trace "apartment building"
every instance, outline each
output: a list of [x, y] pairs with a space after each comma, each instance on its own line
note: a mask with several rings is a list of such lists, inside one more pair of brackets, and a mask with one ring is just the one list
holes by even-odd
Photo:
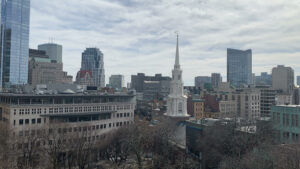
[[239, 90], [237, 95], [238, 99], [238, 106], [239, 116], [244, 119], [249, 121], [253, 121], [257, 119], [261, 116], [260, 113], [260, 99], [261, 95], [260, 90], [251, 88], [249, 88], [245, 89]]

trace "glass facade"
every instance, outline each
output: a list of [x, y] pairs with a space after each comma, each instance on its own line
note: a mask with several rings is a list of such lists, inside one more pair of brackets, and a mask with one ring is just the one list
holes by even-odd
[[231, 85], [235, 86], [236, 87], [240, 87], [244, 85], [248, 85], [252, 83], [252, 50], [249, 50], [251, 49], [245, 51], [233, 49], [227, 49], [227, 81], [231, 83]]
[[92, 73], [92, 78], [95, 86], [105, 87], [105, 81], [104, 62], [104, 56], [102, 52], [97, 48], [87, 48], [82, 54], [81, 71], [91, 71]]
[[2, 0], [1, 5], [1, 75], [1, 87], [6, 88], [10, 87], [12, 85], [27, 84], [28, 78], [29, 38], [30, 11], [30, 0]]

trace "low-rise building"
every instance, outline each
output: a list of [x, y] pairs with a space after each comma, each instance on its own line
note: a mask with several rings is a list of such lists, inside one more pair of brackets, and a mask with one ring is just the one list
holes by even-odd
[[293, 103], [293, 95], [289, 94], [277, 94], [275, 98], [276, 102], [276, 105], [292, 105]]
[[300, 106], [296, 105], [282, 105], [280, 106], [272, 106], [271, 108], [272, 120], [273, 128], [275, 129], [276, 137], [279, 143], [292, 143], [299, 142], [300, 127], [299, 123], [300, 111]]
[[219, 111], [220, 109], [219, 117], [222, 118], [230, 118], [237, 117], [238, 109], [237, 105], [237, 101], [235, 100], [226, 100], [228, 101], [221, 100], [223, 101], [219, 101]]
[[6, 125], [11, 130], [12, 144], [15, 144], [15, 141], [20, 140], [25, 144], [23, 138], [27, 136], [36, 136], [52, 132], [63, 132], [70, 135], [75, 135], [81, 132], [88, 131], [92, 133], [87, 139], [95, 141], [101, 139], [102, 136], [109, 132], [122, 126], [126, 126], [134, 122], [135, 96], [135, 92], [109, 94], [96, 92], [90, 93], [77, 93], [69, 89], [60, 93], [54, 94], [47, 92], [36, 94], [0, 93], [0, 122]]
[[192, 116], [196, 119], [198, 120], [203, 118], [205, 117], [204, 106], [204, 100], [200, 99], [196, 99], [191, 97], [189, 97], [187, 101], [188, 113], [188, 114]]

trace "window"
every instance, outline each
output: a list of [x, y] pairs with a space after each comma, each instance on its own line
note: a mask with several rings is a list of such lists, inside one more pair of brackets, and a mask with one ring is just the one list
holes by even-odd
[[35, 130], [32, 130], [31, 133], [32, 136], [35, 136]]
[[23, 131], [19, 131], [19, 136], [23, 136]]
[[178, 104], [178, 111], [181, 112], [183, 111], [183, 106], [181, 102]]
[[38, 124], [42, 123], [41, 122], [41, 118], [38, 118], [37, 121]]
[[277, 123], [280, 123], [280, 113], [277, 113]]
[[36, 123], [36, 119], [32, 119], [32, 124], [35, 124]]
[[20, 119], [19, 121], [19, 125], [23, 125], [23, 119]]

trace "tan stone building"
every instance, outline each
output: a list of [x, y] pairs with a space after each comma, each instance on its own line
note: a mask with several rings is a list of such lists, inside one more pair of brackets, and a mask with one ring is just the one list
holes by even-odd
[[200, 99], [194, 99], [193, 101], [192, 99], [193, 109], [194, 116], [197, 120], [200, 119], [204, 118], [205, 114], [204, 116], [204, 101]]
[[52, 60], [46, 55], [44, 51], [42, 51], [30, 49], [29, 56], [30, 56], [29, 61], [28, 81], [30, 85], [35, 86], [38, 84], [42, 84], [61, 83], [72, 83], [73, 76], [68, 75], [66, 71], [65, 73], [63, 70], [63, 64], [61, 63], [56, 63], [56, 61]]
[[222, 118], [226, 118], [226, 117], [230, 118], [237, 117], [238, 109], [237, 105], [237, 101], [235, 100], [228, 100], [226, 101], [220, 101], [219, 104], [219, 109], [220, 111], [219, 116]]

